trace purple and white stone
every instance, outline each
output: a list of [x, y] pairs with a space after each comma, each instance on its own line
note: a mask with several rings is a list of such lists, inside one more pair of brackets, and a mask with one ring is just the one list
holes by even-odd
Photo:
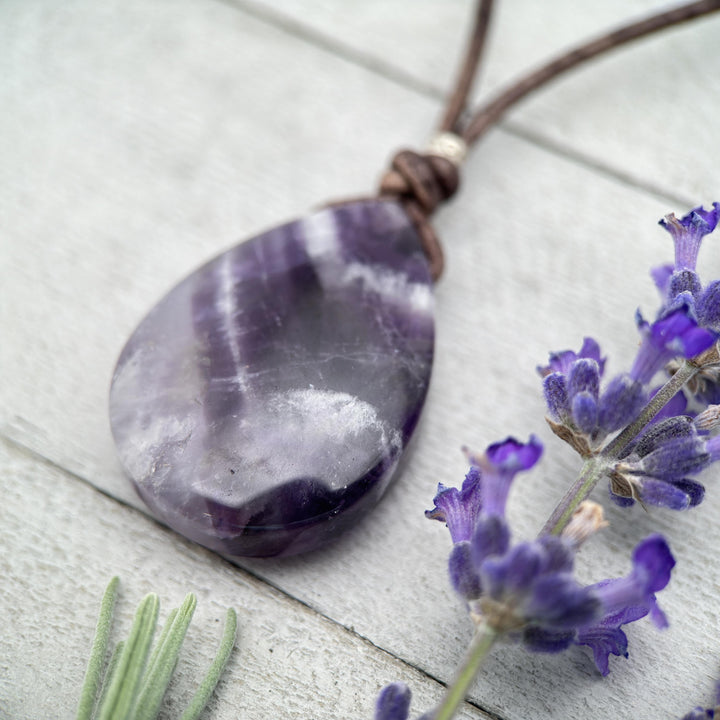
[[120, 355], [110, 390], [110, 420], [120, 458], [143, 500], [167, 524], [189, 538], [224, 554], [244, 556], [287, 555], [314, 549], [339, 533], [375, 504], [386, 489], [418, 421], [430, 379], [434, 337], [431, 279], [418, 237], [401, 206], [392, 201], [369, 200], [332, 207], [261, 234], [225, 252], [189, 276], [165, 296], [139, 325]]

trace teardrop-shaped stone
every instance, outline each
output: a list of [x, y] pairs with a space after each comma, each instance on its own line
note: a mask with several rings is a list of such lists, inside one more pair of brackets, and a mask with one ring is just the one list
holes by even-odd
[[335, 206], [257, 236], [225, 252], [189, 276], [166, 295], [143, 320], [122, 351], [112, 380], [109, 417], [121, 460], [146, 504], [167, 524], [189, 538], [224, 554], [244, 556], [288, 555], [317, 548], [352, 523], [377, 502], [386, 489], [416, 425], [429, 384], [434, 342], [431, 279], [416, 232], [402, 208], [394, 201], [371, 200]]

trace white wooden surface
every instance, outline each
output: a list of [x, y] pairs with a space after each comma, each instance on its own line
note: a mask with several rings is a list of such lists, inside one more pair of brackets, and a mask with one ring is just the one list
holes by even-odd
[[[423, 517], [437, 482], [459, 483], [465, 470], [460, 445], [479, 447], [510, 434], [539, 433], [548, 444], [541, 470], [518, 481], [509, 512], [518, 537], [534, 535], [578, 465], [545, 431], [539, 383], [532, 370], [552, 348], [578, 347], [584, 334], [593, 334], [611, 355], [611, 373], [628, 363], [636, 343], [631, 315], [639, 304], [651, 315], [656, 300], [646, 269], [671, 257], [671, 243], [655, 223], [664, 213], [720, 198], [719, 18], [702, 21], [621, 51], [561, 81], [521, 106], [475, 150], [465, 172], [463, 191], [436, 221], [447, 250], [448, 270], [437, 290], [437, 365], [417, 444], [404, 472], [375, 513], [332, 547], [302, 558], [232, 564], [179, 538], [149, 518], [119, 469], [106, 421], [106, 395], [114, 361], [127, 335], [149, 307], [183, 275], [230, 244], [331, 198], [368, 193], [394, 148], [426, 142], [462, 43], [471, 2], [414, 0], [332, 2], [180, 0], [174, 2], [7, 0], [0, 5], [0, 422], [2, 464], [0, 516], [0, 718], [71, 718], [102, 589], [112, 574], [121, 574], [120, 631], [143, 593], [157, 590], [167, 611], [192, 589], [201, 600], [190, 640], [206, 629], [216, 642], [224, 607], [237, 606], [242, 620], [237, 652], [208, 718], [370, 718], [377, 688], [397, 678], [411, 683], [417, 711], [429, 707], [461, 658], [470, 628], [445, 579], [447, 532]], [[464, 717], [533, 718], [673, 718], [707, 699], [720, 669], [720, 588], [718, 471], [710, 470], [706, 503], [688, 514], [607, 510], [612, 527], [582, 551], [579, 573], [587, 582], [627, 571], [631, 545], [655, 529], [666, 533], [679, 561], [671, 585], [660, 597], [672, 626], [661, 634], [643, 620], [630, 629], [630, 659], [611, 661], [612, 674], [603, 680], [581, 648], [560, 656], [529, 656], [516, 647], [498, 650], [475, 686]], [[650, 0], [590, 2], [500, 0], [481, 89], [494, 88], [523, 67], [589, 34], [654, 8]], [[172, 697], [185, 697], [212, 650], [212, 643], [197, 643], [186, 655]], [[708, 241], [702, 264], [707, 277], [720, 277], [717, 240]]]

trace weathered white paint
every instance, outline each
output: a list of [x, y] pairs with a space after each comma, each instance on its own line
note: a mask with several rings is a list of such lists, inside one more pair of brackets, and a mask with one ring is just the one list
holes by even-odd
[[[540, 472], [518, 480], [509, 509], [517, 535], [533, 535], [578, 465], [546, 432], [535, 367], [551, 348], [579, 347], [584, 334], [593, 334], [611, 356], [610, 373], [628, 363], [636, 343], [631, 315], [638, 304], [651, 316], [656, 297], [646, 269], [671, 257], [671, 241], [654, 223], [669, 210], [686, 211], [681, 202], [707, 202], [720, 197], [716, 20], [688, 27], [590, 67], [527, 103], [470, 155], [459, 197], [437, 217], [449, 264], [437, 291], [437, 363], [427, 408], [410, 461], [377, 512], [334, 546], [305, 558], [244, 563], [260, 580], [185, 542], [105, 494], [142, 508], [116, 462], [106, 418], [106, 395], [117, 352], [148, 308], [184, 275], [240, 238], [304, 212], [327, 199], [368, 193], [395, 147], [425, 144], [440, 103], [411, 84], [412, 76], [444, 88], [461, 40], [456, 24], [469, 10], [468, 2], [274, 3], [269, 20], [256, 17], [271, 4], [185, 0], [170, 4], [40, 0], [0, 6], [0, 434], [48, 459], [56, 469], [12, 446], [3, 457], [3, 502], [0, 506], [0, 611], [9, 621], [0, 637], [0, 715], [14, 718], [69, 717], [102, 586], [113, 572], [123, 575], [123, 618], [144, 592], [155, 588], [168, 609], [190, 588], [200, 593], [196, 633], [233, 601], [242, 611], [241, 645], [214, 717], [370, 717], [370, 699], [384, 682], [404, 676], [420, 694], [419, 709], [438, 688], [407, 668], [411, 664], [445, 681], [450, 678], [470, 629], [443, 576], [448, 540], [441, 526], [423, 519], [437, 482], [460, 483], [465, 468], [459, 445], [481, 447], [508, 434], [540, 433], [549, 446]], [[718, 608], [720, 490], [711, 471], [706, 504], [688, 514], [608, 511], [612, 527], [585, 549], [579, 572], [588, 581], [628, 570], [628, 549], [649, 531], [665, 531], [680, 561], [671, 587], [660, 597], [672, 627], [660, 635], [646, 622], [631, 628], [630, 660], [612, 660], [612, 676], [601, 680], [582, 650], [558, 657], [528, 656], [511, 647], [495, 654], [472, 697], [502, 718], [673, 718], [709, 698], [720, 663]], [[489, 87], [556, 48], [654, 5], [650, 0], [599, 3], [580, 12], [570, 0], [501, 3], [484, 78]], [[700, 269], [719, 278], [720, 258], [709, 241]], [[187, 659], [201, 666], [211, 648], [202, 646]], [[316, 33], [330, 37], [332, 47], [318, 47]], [[338, 681], [335, 667], [352, 668]], [[378, 66], [370, 72], [357, 53]], [[79, 589], [77, 609], [67, 606]], [[50, 633], [40, 624], [49, 612]]]

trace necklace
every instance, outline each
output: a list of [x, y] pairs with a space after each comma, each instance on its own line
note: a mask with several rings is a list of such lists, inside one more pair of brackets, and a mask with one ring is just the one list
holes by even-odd
[[184, 279], [151, 310], [129, 339], [118, 360], [110, 391], [110, 421], [121, 461], [144, 501], [167, 524], [192, 540], [225, 554], [239, 556], [287, 555], [315, 549], [351, 525], [380, 499], [395, 473], [417, 425], [430, 380], [433, 351], [432, 281], [442, 272], [442, 252], [428, 220], [437, 205], [451, 196], [458, 186], [458, 167], [466, 151], [513, 103], [565, 70], [616, 45], [718, 8], [719, 2], [696, 2], [621, 29], [576, 49], [522, 79], [463, 123], [463, 113], [483, 49], [492, 2], [480, 0], [464, 63], [437, 136], [426, 153], [399, 152], [382, 183], [379, 197], [335, 204], [297, 221], [276, 227], [228, 250]]

